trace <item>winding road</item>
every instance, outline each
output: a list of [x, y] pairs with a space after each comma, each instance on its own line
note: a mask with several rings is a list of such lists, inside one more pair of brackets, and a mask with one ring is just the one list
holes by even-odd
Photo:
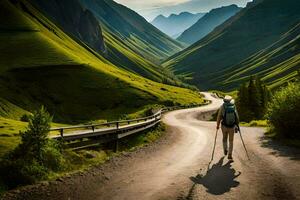
[[247, 160], [239, 135], [235, 134], [233, 158], [235, 162], [231, 162], [224, 156], [221, 144], [222, 132], [218, 133], [217, 143], [214, 160], [209, 166], [215, 133], [216, 122], [205, 121], [211, 113], [220, 107], [222, 100], [214, 97], [208, 93], [202, 93], [213, 103], [202, 107], [170, 112], [163, 116], [163, 121], [167, 126], [167, 134], [157, 142], [131, 153], [125, 153], [100, 167], [96, 167], [88, 172], [73, 176], [30, 191], [27, 196], [22, 194], [22, 199], [39, 199], [43, 194], [43, 199], [61, 199], [70, 200], [74, 199], [123, 200], [192, 199], [270, 199], [300, 199], [300, 155], [299, 150], [281, 146], [263, 138], [264, 129], [258, 128], [242, 128], [242, 132], [252, 161]]

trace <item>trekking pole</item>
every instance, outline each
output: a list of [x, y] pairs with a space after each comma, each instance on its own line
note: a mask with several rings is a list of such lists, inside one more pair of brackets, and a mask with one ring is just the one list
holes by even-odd
[[215, 149], [217, 137], [218, 129], [216, 131], [214, 143], [212, 155], [211, 159], [208, 165], [207, 170], [208, 171], [211, 163], [213, 160]]
[[215, 149], [217, 138], [218, 128], [216, 131], [214, 143], [212, 155], [210, 163], [212, 161], [213, 161]]
[[241, 140], [244, 148], [247, 156], [250, 161], [250, 158], [247, 150], [243, 139], [241, 131], [239, 125], [237, 125], [239, 133], [240, 133]]

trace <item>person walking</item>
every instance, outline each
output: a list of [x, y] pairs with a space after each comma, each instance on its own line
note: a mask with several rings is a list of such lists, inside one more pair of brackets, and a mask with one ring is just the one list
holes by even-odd
[[[227, 155], [228, 153], [228, 159], [232, 160], [233, 144], [234, 139], [234, 135], [236, 128], [239, 124], [239, 118], [237, 110], [235, 106], [234, 100], [231, 96], [227, 95], [226, 95], [224, 99], [224, 103], [223, 104], [220, 108], [218, 112], [217, 119], [217, 130], [221, 129], [220, 128], [220, 125], [222, 125], [221, 128], [223, 135], [223, 144], [224, 154]], [[228, 137], [229, 139], [229, 150], [228, 147]]]

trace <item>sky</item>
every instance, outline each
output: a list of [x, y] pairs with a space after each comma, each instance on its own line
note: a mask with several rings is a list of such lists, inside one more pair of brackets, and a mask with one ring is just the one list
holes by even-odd
[[252, 0], [115, 0], [115, 1], [124, 5], [134, 10], [144, 17], [149, 21], [153, 20], [157, 15], [162, 14], [168, 16], [173, 13], [177, 14], [181, 12], [186, 11], [194, 13], [203, 12], [207, 12], [214, 8], [232, 4], [235, 4], [241, 7], [245, 7], [247, 3]]

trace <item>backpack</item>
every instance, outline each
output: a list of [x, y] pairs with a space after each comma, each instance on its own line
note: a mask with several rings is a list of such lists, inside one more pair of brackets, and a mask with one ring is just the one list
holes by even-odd
[[222, 124], [227, 127], [232, 128], [236, 125], [236, 118], [235, 105], [233, 104], [227, 103], [225, 103], [223, 104], [224, 108], [224, 113], [223, 117]]

